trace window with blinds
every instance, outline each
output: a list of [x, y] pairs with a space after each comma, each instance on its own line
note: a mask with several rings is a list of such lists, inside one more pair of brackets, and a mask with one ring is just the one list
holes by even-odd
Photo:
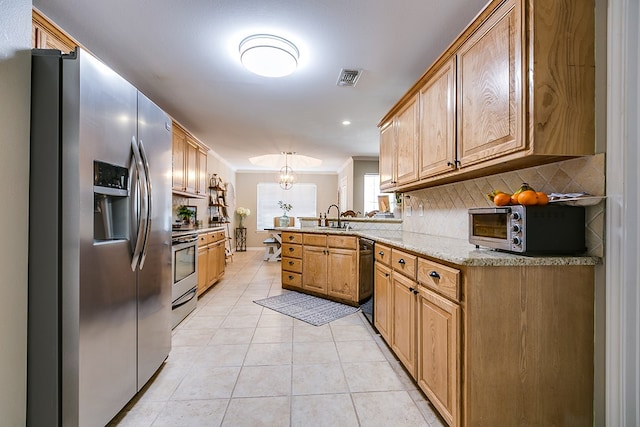
[[274, 217], [282, 217], [283, 211], [278, 205], [278, 201], [282, 200], [284, 203], [288, 203], [292, 205], [292, 210], [286, 215], [298, 218], [301, 217], [316, 217], [318, 213], [317, 210], [317, 188], [316, 184], [301, 183], [296, 183], [288, 190], [282, 189], [278, 183], [258, 183], [257, 188], [257, 229], [262, 230], [274, 227]]

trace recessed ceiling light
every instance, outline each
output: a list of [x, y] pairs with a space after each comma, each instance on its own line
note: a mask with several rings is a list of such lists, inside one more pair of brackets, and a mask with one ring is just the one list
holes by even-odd
[[299, 56], [299, 52], [296, 46], [292, 43], [284, 38], [268, 34], [257, 34], [244, 38], [239, 45], [240, 58], [244, 67], [255, 74], [266, 77], [282, 77], [293, 73], [297, 68]]
[[346, 126], [350, 125], [351, 123], [352, 122], [348, 120], [344, 120], [343, 122], [342, 120], [342, 124]]

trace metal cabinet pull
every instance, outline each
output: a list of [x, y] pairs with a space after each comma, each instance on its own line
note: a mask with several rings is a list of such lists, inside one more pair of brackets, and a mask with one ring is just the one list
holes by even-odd
[[433, 278], [440, 279], [440, 275], [435, 271], [431, 271], [430, 273], [429, 271], [429, 276]]
[[404, 259], [400, 259], [398, 262], [398, 263], [403, 265], [407, 263], [405, 261]]
[[379, 255], [382, 256], [384, 256], [384, 251], [379, 251]]
[[287, 262], [290, 264], [288, 265], [294, 265], [294, 262], [292, 261]]

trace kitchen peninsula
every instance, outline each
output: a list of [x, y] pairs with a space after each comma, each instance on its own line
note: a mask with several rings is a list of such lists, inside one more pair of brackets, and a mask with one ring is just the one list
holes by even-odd
[[[288, 251], [287, 240], [294, 242], [292, 253], [304, 253], [305, 243], [321, 236], [327, 239], [365, 237], [375, 241], [374, 320], [377, 330], [449, 425], [514, 425], [524, 418], [534, 425], [566, 425], [569, 417], [579, 425], [589, 425], [592, 417], [593, 384], [594, 266], [600, 262], [599, 257], [553, 256], [537, 257], [523, 256], [476, 248], [465, 240], [394, 230], [347, 230], [313, 226], [283, 231], [284, 257]], [[287, 259], [283, 259], [283, 287], [308, 293], [304, 264], [309, 260], [301, 255], [291, 259], [299, 264], [299, 283], [287, 280], [291, 273]]]

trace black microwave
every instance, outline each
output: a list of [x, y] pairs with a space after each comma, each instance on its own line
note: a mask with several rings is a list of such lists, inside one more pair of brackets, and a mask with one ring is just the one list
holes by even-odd
[[469, 209], [469, 242], [475, 244], [477, 248], [481, 246], [521, 254], [580, 254], [586, 252], [585, 241], [585, 212], [584, 207], [559, 205], [529, 206], [516, 205], [514, 206], [475, 208]]

